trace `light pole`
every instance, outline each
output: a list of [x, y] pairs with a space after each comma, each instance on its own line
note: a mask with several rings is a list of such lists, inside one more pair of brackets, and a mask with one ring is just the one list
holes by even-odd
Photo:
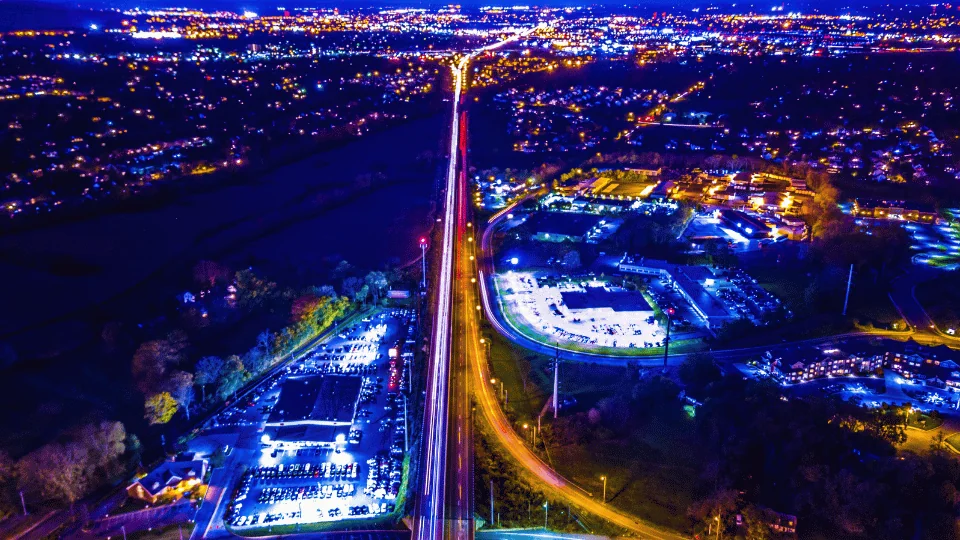
[[19, 491], [19, 492], [23, 513], [24, 516], [29, 515], [29, 511], [28, 513], [25, 503], [25, 500], [23, 490]]
[[603, 483], [602, 498], [602, 502], [605, 503], [606, 501], [606, 492], [607, 482], [607, 478], [605, 475], [600, 477]]
[[[504, 401], [504, 387], [502, 379], [498, 382], [500, 383], [500, 397], [501, 401]], [[495, 385], [498, 381], [496, 378], [492, 378], [490, 382]]]
[[544, 530], [548, 530], [548, 517], [549, 505], [549, 501], [545, 501], [544, 506], [545, 513], [544, 524]]
[[668, 360], [668, 356], [670, 337], [670, 333], [671, 323], [672, 317], [675, 312], [674, 308], [668, 308], [666, 311], [666, 336], [664, 340], [664, 352], [663, 367], [663, 371], [665, 374], [667, 370]]
[[126, 532], [125, 527], [124, 525], [121, 525], [121, 529], [124, 540], [127, 540]]
[[426, 237], [421, 237], [419, 241], [419, 245], [421, 249], [422, 253], [422, 278], [421, 289], [426, 291], [426, 285], [427, 281], [426, 274], [426, 258], [425, 254], [427, 246], [427, 241]]

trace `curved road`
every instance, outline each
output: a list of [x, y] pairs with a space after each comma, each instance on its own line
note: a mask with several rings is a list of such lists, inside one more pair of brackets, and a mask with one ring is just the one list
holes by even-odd
[[[573, 484], [554, 470], [534, 453], [512, 427], [500, 406], [495, 395], [493, 385], [489, 384], [490, 374], [480, 341], [480, 291], [482, 287], [474, 287], [472, 273], [461, 276], [459, 287], [464, 298], [462, 313], [468, 338], [463, 352], [470, 366], [472, 386], [477, 407], [491, 430], [508, 454], [540, 482], [541, 487], [587, 512], [603, 519], [643, 538], [677, 539], [686, 537], [677, 533], [661, 529], [600, 501]], [[482, 274], [478, 282], [483, 283]]]
[[[556, 348], [551, 344], [534, 340], [518, 330], [504, 317], [493, 291], [494, 257], [491, 243], [494, 230], [509, 216], [511, 211], [525, 200], [539, 193], [539, 191], [527, 195], [492, 216], [485, 226], [481, 237], [480, 276], [482, 303], [487, 319], [499, 333], [514, 343], [532, 351], [552, 356], [556, 353]], [[711, 350], [711, 354], [718, 359], [733, 359], [762, 353], [776, 347], [810, 345], [850, 338], [885, 338], [902, 340], [909, 337], [923, 343], [942, 343], [943, 339], [924, 329], [918, 329], [911, 331], [891, 331], [851, 332], [816, 338], [748, 347]], [[559, 350], [561, 359], [579, 362], [622, 365], [628, 362], [649, 366], [660, 366], [663, 362], [662, 355], [639, 356], [633, 355], [613, 355], [566, 349], [561, 346]], [[668, 364], [679, 364], [692, 353], [677, 353], [669, 355]]]

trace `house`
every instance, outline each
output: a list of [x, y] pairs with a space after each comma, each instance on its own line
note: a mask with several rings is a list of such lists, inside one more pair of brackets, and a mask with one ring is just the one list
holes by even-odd
[[194, 460], [190, 461], [166, 461], [146, 475], [127, 487], [128, 496], [153, 504], [163, 497], [180, 498], [184, 492], [189, 490], [202, 483], [208, 464], [207, 460]]

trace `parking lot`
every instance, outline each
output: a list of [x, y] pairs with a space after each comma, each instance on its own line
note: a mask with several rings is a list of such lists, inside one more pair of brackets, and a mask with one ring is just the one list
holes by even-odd
[[665, 335], [654, 315], [653, 309], [639, 293], [610, 286], [606, 283], [588, 279], [554, 281], [532, 273], [512, 271], [498, 276], [498, 285], [507, 309], [511, 310], [519, 321], [536, 332], [555, 340], [606, 347], [637, 348], [660, 346]]
[[406, 402], [416, 333], [416, 318], [410, 310], [391, 310], [341, 330], [337, 336], [282, 372], [222, 416], [221, 424], [255, 430], [260, 446], [234, 490], [224, 521], [237, 532], [270, 526], [334, 522], [392, 515], [403, 483], [403, 461], [408, 443]]

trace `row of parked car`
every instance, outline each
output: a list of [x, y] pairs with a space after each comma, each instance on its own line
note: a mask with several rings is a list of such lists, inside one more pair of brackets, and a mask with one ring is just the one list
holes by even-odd
[[323, 462], [318, 465], [311, 463], [296, 463], [285, 466], [281, 464], [267, 467], [258, 467], [251, 469], [251, 474], [254, 478], [265, 479], [284, 479], [301, 478], [334, 479], [356, 478], [359, 473], [359, 463], [337, 464]]

